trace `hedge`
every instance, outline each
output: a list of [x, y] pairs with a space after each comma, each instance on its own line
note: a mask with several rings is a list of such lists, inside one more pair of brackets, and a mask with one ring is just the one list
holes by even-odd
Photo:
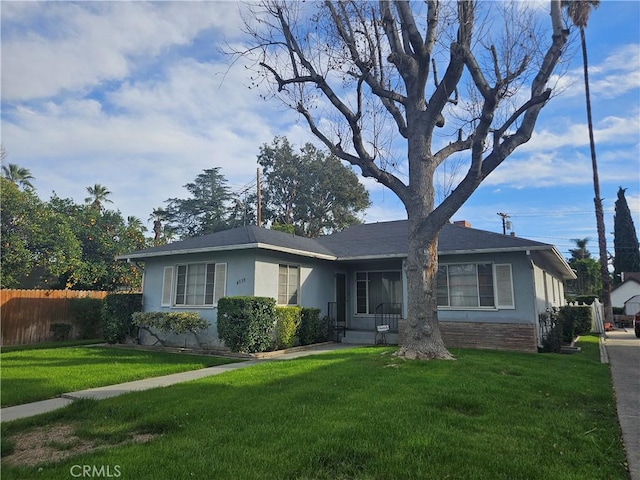
[[80, 335], [80, 339], [93, 339], [102, 338], [102, 317], [103, 299], [84, 297], [82, 298], [71, 298], [70, 303], [70, 313], [73, 318], [73, 323], [77, 326]]
[[135, 312], [132, 316], [132, 324], [140, 328], [156, 328], [166, 332], [171, 332], [178, 335], [189, 332], [194, 333], [199, 330], [205, 330], [211, 325], [196, 312]]
[[126, 338], [135, 336], [136, 332], [136, 328], [132, 322], [132, 313], [141, 311], [142, 307], [142, 294], [115, 293], [107, 295], [103, 301], [102, 317], [103, 323], [103, 331], [105, 340], [110, 343], [124, 342]]
[[267, 351], [272, 343], [272, 337], [276, 315], [276, 300], [268, 297], [223, 297], [218, 301], [217, 328], [219, 338], [224, 341], [227, 347], [235, 352], [252, 353]]
[[300, 326], [298, 330], [298, 336], [301, 345], [306, 345], [329, 341], [332, 333], [329, 318], [326, 316], [320, 319], [320, 309], [316, 308], [302, 308]]
[[275, 330], [275, 342], [274, 349], [277, 350], [291, 348], [296, 344], [297, 339], [298, 329], [301, 323], [301, 316], [302, 308], [297, 306], [277, 306], [275, 310], [276, 315]]

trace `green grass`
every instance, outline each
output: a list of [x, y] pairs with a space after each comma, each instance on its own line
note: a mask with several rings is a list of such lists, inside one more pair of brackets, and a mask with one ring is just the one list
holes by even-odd
[[2, 424], [2, 438], [10, 443], [14, 434], [51, 423], [75, 425], [79, 437], [104, 444], [115, 444], [138, 432], [159, 434], [147, 444], [118, 445], [111, 448], [32, 468], [3, 467], [3, 479], [25, 478], [68, 479], [72, 465], [118, 466], [123, 479], [466, 479], [476, 480], [555, 479], [627, 479], [608, 366], [599, 363], [597, 339], [582, 341], [583, 353], [572, 355], [539, 355], [473, 350], [455, 350], [457, 361], [406, 362], [391, 356], [393, 349], [386, 347], [345, 350], [294, 360], [266, 362], [256, 366], [162, 389], [138, 392], [103, 401], [82, 401], [48, 415]]
[[16, 405], [50, 398], [64, 393], [147, 378], [234, 362], [235, 360], [218, 357], [156, 352], [108, 347], [69, 347], [65, 348], [33, 349], [0, 353], [1, 367], [0, 376], [2, 384], [0, 395], [2, 407]]
[[1, 346], [0, 350], [2, 353], [27, 350], [36, 350], [67, 347], [72, 346], [77, 346], [97, 344], [105, 343], [105, 341], [101, 339], [93, 339], [89, 340], [73, 340], [54, 342], [44, 342], [36, 344], [15, 345]]

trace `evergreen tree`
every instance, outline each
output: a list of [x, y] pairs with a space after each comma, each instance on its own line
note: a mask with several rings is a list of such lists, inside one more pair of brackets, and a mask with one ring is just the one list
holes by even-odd
[[614, 228], [614, 250], [615, 254], [614, 263], [614, 283], [618, 284], [622, 282], [622, 272], [640, 272], [640, 252], [638, 239], [632, 216], [625, 197], [625, 189], [620, 187], [617, 194], [617, 199], [615, 203]]
[[569, 250], [572, 257], [567, 261], [576, 274], [577, 278], [566, 282], [566, 292], [568, 296], [599, 296], [602, 288], [602, 279], [601, 281], [599, 262], [592, 258], [590, 251], [586, 248], [590, 238], [585, 238], [581, 239], [572, 239], [577, 248]]
[[263, 216], [275, 224], [292, 225], [296, 234], [311, 237], [328, 234], [362, 222], [358, 217], [370, 204], [369, 195], [355, 173], [335, 156], [326, 154], [308, 142], [297, 153], [285, 137], [276, 137], [270, 146], [265, 144], [261, 147], [257, 162], [262, 166], [265, 179]]
[[231, 200], [231, 195], [226, 179], [219, 171], [219, 166], [210, 169], [206, 169], [192, 182], [183, 186], [191, 193], [191, 197], [186, 199], [174, 198], [166, 200], [167, 206], [164, 211], [165, 227], [173, 231], [182, 238], [193, 237], [221, 231], [229, 228], [228, 218], [230, 211], [229, 204]]

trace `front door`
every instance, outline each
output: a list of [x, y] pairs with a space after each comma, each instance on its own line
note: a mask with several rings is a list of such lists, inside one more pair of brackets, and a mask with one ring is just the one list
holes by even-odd
[[339, 272], [336, 276], [335, 286], [336, 288], [335, 294], [337, 311], [336, 312], [336, 319], [339, 324], [347, 325], [346, 324], [346, 275]]

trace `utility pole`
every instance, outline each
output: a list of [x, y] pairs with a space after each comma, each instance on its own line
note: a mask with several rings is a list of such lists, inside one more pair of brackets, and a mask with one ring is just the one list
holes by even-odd
[[506, 235], [507, 225], [506, 219], [511, 217], [507, 214], [506, 213], [498, 212], [497, 215], [499, 215], [502, 219], [503, 234]]
[[260, 174], [260, 169], [258, 166], [257, 171], [257, 226], [260, 227], [262, 222], [261, 217], [261, 195]]

